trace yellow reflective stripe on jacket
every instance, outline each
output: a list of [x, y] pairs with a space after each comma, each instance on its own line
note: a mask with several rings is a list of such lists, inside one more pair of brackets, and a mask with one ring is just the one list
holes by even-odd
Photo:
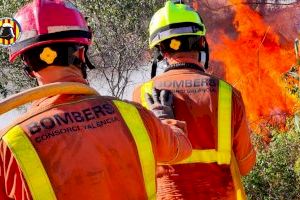
[[231, 121], [232, 99], [232, 87], [228, 84], [225, 82], [220, 80], [219, 83], [219, 88], [218, 109], [218, 164], [230, 164], [231, 154]]
[[[193, 150], [192, 155], [188, 158], [178, 163], [179, 164], [199, 162], [206, 163], [211, 163], [216, 162], [219, 164], [230, 164], [231, 154], [231, 120], [232, 98], [232, 87], [224, 81], [220, 80], [219, 82], [218, 113], [218, 141], [217, 150], [213, 149], [201, 150]], [[144, 107], [148, 108], [148, 106], [145, 97], [146, 93], [152, 94], [152, 89], [154, 84], [153, 81], [145, 82], [141, 87], [141, 102]]]
[[153, 80], [149, 81], [145, 83], [141, 86], [141, 90], [140, 95], [141, 103], [145, 108], [149, 109], [149, 105], [147, 104], [146, 97], [145, 98], [146, 93], [151, 94], [152, 94], [153, 85], [154, 85], [153, 81], [151, 81]]
[[176, 164], [196, 163], [207, 163], [218, 162], [218, 152], [214, 149], [209, 149], [205, 150], [193, 150], [191, 155], [187, 158], [184, 160], [177, 163]]
[[36, 151], [31, 142], [25, 133], [20, 126], [15, 126], [3, 136], [3, 140], [9, 148], [13, 154], [17, 162], [23, 173], [25, 179], [27, 183], [32, 196], [33, 200], [55, 200], [56, 197], [49, 179], [41, 161]]
[[156, 193], [156, 178], [155, 174], [156, 168], [156, 164], [152, 148], [152, 144], [146, 128], [137, 108], [133, 105], [125, 102], [114, 100], [114, 103], [120, 112], [122, 117], [126, 123], [135, 141], [137, 148], [142, 169], [144, 179], [145, 187], [147, 194], [149, 200], [155, 199]]
[[[179, 164], [196, 163], [213, 163], [215, 162], [219, 164], [229, 164], [230, 162], [230, 160], [229, 161], [229, 163], [221, 163], [224, 162], [224, 158], [228, 160], [228, 156], [227, 152], [218, 152], [217, 150], [213, 149], [200, 150], [196, 150], [194, 149], [189, 157], [175, 164]], [[229, 155], [229, 159], [231, 158], [230, 157]]]
[[236, 200], [246, 200], [247, 198], [244, 188], [243, 184], [242, 183], [241, 177], [238, 165], [233, 151], [232, 152], [232, 156], [230, 165], [230, 169], [234, 185], [234, 186], [236, 193]]

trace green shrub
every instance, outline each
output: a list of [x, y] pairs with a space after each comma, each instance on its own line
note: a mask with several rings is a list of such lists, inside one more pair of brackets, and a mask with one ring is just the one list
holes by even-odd
[[277, 130], [272, 130], [272, 140], [269, 145], [265, 145], [260, 135], [254, 135], [253, 140], [257, 150], [257, 161], [256, 165], [249, 175], [243, 178], [244, 184], [248, 199], [259, 200], [279, 199], [288, 200], [300, 199], [300, 134], [295, 130], [293, 121], [289, 120], [290, 126], [289, 131], [285, 132], [281, 132]]

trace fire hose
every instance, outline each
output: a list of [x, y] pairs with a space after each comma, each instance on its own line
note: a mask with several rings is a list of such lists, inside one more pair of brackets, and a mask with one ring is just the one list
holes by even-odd
[[19, 93], [11, 96], [1, 101], [0, 102], [0, 115], [1, 115], [9, 111], [19, 107], [23, 105], [42, 98], [62, 94], [94, 95], [99, 95], [97, 91], [94, 89], [84, 84], [71, 82], [57, 82], [59, 83], [54, 83], [41, 86], [29, 89]]

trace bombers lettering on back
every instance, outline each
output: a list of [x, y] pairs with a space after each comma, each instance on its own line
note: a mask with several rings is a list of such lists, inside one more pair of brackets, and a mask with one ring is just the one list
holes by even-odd
[[159, 81], [155, 83], [155, 86], [158, 88], [173, 88], [186, 87], [184, 88], [191, 87], [213, 87], [217, 86], [217, 80], [209, 78], [205, 78], [203, 79], [185, 80], [171, 80]]
[[52, 116], [45, 117], [40, 120], [36, 122], [32, 122], [26, 126], [32, 135], [36, 134], [44, 129], [48, 130], [51, 129], [55, 128], [56, 126], [67, 125], [71, 124], [76, 123], [84, 122], [99, 118], [103, 116], [110, 115], [114, 113], [115, 113], [115, 108], [110, 104], [109, 103], [105, 103], [105, 104], [100, 105], [80, 110], [81, 111], [77, 111], [65, 112], [60, 114], [56, 114]]

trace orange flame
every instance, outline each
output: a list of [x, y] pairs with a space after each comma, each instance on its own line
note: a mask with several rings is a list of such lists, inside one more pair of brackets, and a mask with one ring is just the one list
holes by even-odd
[[222, 33], [221, 40], [216, 43], [212, 44], [212, 58], [223, 63], [225, 70], [225, 79], [241, 92], [244, 100], [246, 109], [250, 122], [257, 122], [267, 117], [275, 119], [283, 113], [287, 114], [291, 114], [295, 105], [296, 99], [288, 93], [281, 78], [283, 73], [288, 71], [294, 62], [293, 50], [291, 44], [289, 50], [285, 50], [280, 43], [278, 35], [272, 29], [272, 27], [266, 24], [261, 16], [240, 0], [229, 0], [232, 5], [235, 12], [234, 25], [238, 35], [234, 39], [226, 34]]

